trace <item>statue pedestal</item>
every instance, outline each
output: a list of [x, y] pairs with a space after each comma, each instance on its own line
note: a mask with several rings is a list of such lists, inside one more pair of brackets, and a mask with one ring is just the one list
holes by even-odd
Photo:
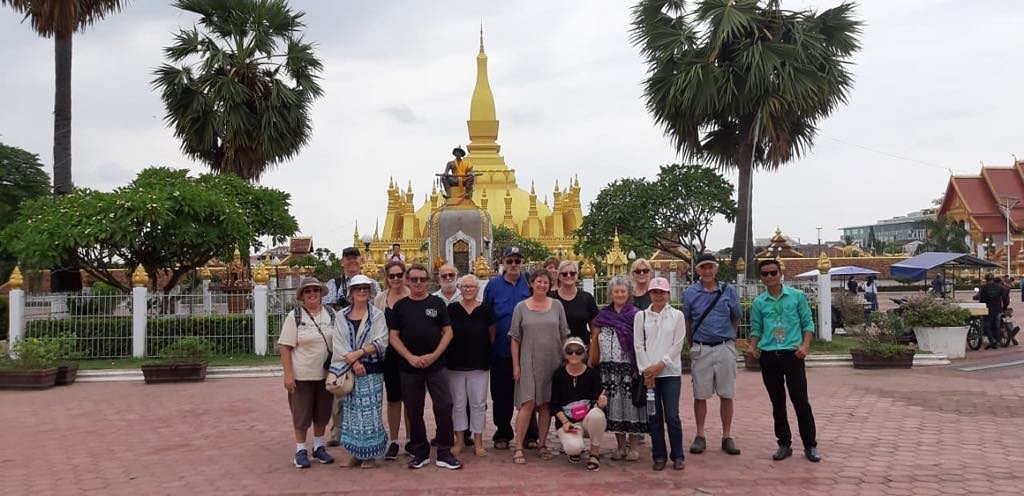
[[491, 259], [488, 243], [492, 238], [491, 219], [487, 212], [477, 207], [471, 199], [453, 197], [443, 206], [431, 213], [427, 226], [429, 237], [429, 256], [435, 269], [444, 263], [453, 263], [461, 275], [473, 272], [472, 261], [482, 254], [487, 260]]

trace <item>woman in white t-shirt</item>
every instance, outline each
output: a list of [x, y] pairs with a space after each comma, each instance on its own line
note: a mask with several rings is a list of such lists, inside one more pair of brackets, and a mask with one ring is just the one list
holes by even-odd
[[879, 307], [878, 304], [877, 285], [876, 280], [874, 275], [869, 275], [866, 280], [864, 296], [867, 302], [870, 303], [870, 311], [877, 311]]
[[301, 304], [283, 318], [281, 334], [278, 341], [284, 378], [293, 424], [296, 447], [294, 463], [297, 468], [307, 468], [311, 466], [309, 453], [306, 447], [307, 432], [312, 424], [314, 435], [314, 448], [311, 457], [320, 463], [332, 463], [335, 459], [326, 451], [324, 435], [332, 412], [333, 395], [324, 388], [333, 336], [335, 315], [321, 304], [321, 296], [324, 292], [324, 285], [314, 277], [303, 277], [296, 291], [296, 298]]

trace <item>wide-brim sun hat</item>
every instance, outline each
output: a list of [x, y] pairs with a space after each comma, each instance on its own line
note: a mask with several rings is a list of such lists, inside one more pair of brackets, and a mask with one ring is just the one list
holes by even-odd
[[655, 290], [659, 290], [667, 292], [671, 292], [671, 287], [669, 282], [666, 278], [662, 277], [655, 277], [650, 281], [648, 288], [648, 292]]
[[321, 293], [326, 293], [326, 286], [315, 277], [303, 277], [300, 282], [297, 288], [296, 287], [295, 299], [301, 301], [302, 297], [302, 293], [305, 288], [313, 286], [317, 286], [321, 288]]
[[358, 286], [365, 286], [369, 287], [371, 294], [371, 299], [373, 296], [373, 291], [374, 289], [373, 280], [367, 276], [362, 274], [358, 274], [349, 279], [348, 286], [350, 290]]

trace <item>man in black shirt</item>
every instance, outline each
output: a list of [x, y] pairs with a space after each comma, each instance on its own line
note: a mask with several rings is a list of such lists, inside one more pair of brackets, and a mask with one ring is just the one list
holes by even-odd
[[463, 465], [451, 452], [454, 436], [450, 387], [446, 373], [445, 351], [452, 338], [452, 331], [446, 305], [440, 298], [429, 294], [427, 288], [430, 278], [426, 267], [420, 264], [413, 264], [407, 269], [406, 278], [410, 288], [410, 295], [396, 302], [390, 312], [389, 324], [390, 344], [401, 357], [400, 368], [402, 399], [407, 415], [407, 425], [410, 437], [409, 450], [413, 455], [408, 468], [418, 469], [430, 462], [430, 450], [423, 416], [425, 395], [428, 390], [432, 402], [436, 426], [437, 450], [436, 465], [447, 469], [459, 469]]
[[988, 273], [985, 277], [986, 283], [981, 289], [978, 296], [979, 301], [986, 304], [988, 310], [988, 314], [985, 321], [985, 333], [989, 342], [985, 349], [999, 348], [1000, 326], [1000, 315], [1003, 309], [1004, 299], [1004, 289], [999, 278], [994, 278], [992, 274]]

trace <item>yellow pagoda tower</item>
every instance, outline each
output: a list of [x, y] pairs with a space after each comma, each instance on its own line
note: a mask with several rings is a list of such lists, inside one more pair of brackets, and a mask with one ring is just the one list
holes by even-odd
[[[484, 48], [483, 33], [481, 28], [479, 49], [476, 59], [476, 80], [472, 95], [467, 125], [469, 140], [467, 157], [477, 175], [471, 198], [477, 206], [488, 213], [494, 225], [511, 228], [520, 235], [538, 241], [563, 258], [576, 258], [572, 248], [575, 241], [573, 233], [580, 225], [583, 216], [580, 201], [580, 188], [578, 177], [569, 178], [563, 190], [556, 180], [550, 205], [545, 201], [539, 201], [532, 181], [529, 192], [519, 187], [515, 170], [507, 166], [497, 141], [499, 128], [495, 103], [488, 76], [488, 58]], [[431, 213], [446, 203], [435, 187], [419, 207], [415, 207], [411, 183], [403, 192], [392, 178], [387, 189], [388, 201], [383, 230], [374, 234], [370, 249], [376, 262], [382, 263], [387, 252], [393, 244], [399, 244], [408, 261], [416, 259], [426, 262], [426, 253], [421, 250], [429, 234], [426, 230]], [[354, 246], [363, 246], [362, 242], [354, 235]], [[443, 167], [444, 160], [438, 160], [438, 171]]]

